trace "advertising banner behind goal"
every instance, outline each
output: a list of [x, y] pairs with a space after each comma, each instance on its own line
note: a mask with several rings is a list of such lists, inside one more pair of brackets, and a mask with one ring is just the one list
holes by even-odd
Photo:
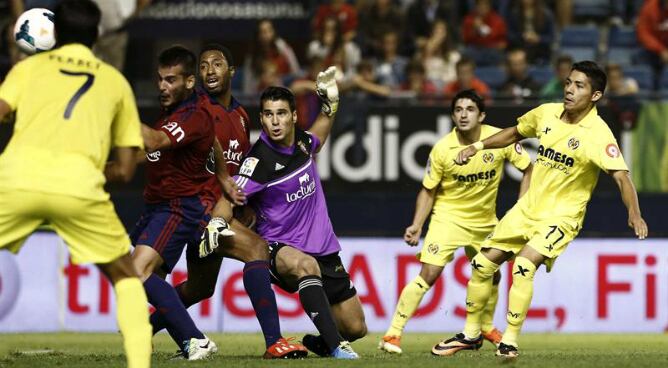
[[[663, 332], [668, 325], [668, 239], [638, 241], [633, 239], [583, 239], [574, 241], [556, 263], [553, 271], [548, 275], [542, 266], [537, 274], [533, 302], [524, 331], [549, 332]], [[39, 233], [31, 237], [17, 256], [0, 251], [0, 332], [47, 331], [116, 331], [114, 295], [111, 287], [93, 265], [78, 266], [70, 264], [66, 249], [60, 239], [53, 234]], [[420, 249], [407, 247], [399, 238], [342, 238], [342, 258], [363, 303], [369, 331], [384, 332], [389, 325], [397, 298], [403, 286], [419, 273], [419, 265], [414, 254]], [[260, 332], [259, 327], [242, 284], [242, 263], [232, 260], [224, 260], [215, 294], [212, 298], [189, 309], [197, 325], [204, 331], [241, 332]], [[461, 330], [464, 323], [465, 286], [471, 271], [463, 252], [459, 252], [435, 285], [424, 298], [417, 314], [407, 325], [406, 332], [449, 332]], [[297, 294], [290, 295], [276, 289], [283, 331], [315, 331], [299, 304]], [[504, 266], [495, 323], [500, 328], [504, 327], [510, 276], [509, 268]], [[176, 285], [186, 278], [185, 260], [181, 259], [170, 279]]]

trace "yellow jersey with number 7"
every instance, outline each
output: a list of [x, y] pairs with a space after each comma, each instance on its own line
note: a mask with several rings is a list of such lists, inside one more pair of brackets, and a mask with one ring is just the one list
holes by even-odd
[[14, 66], [0, 87], [0, 96], [16, 113], [16, 121], [13, 135], [6, 149], [0, 156], [0, 189], [14, 189], [61, 194], [90, 199], [107, 199], [108, 195], [103, 188], [105, 181], [103, 170], [111, 147], [143, 147], [138, 114], [133, 93], [127, 80], [115, 69], [95, 57], [90, 49], [80, 44], [69, 44], [62, 47], [30, 57]]

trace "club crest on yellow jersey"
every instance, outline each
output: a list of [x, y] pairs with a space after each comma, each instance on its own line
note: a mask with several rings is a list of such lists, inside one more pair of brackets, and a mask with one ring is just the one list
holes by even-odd
[[580, 143], [578, 139], [576, 138], [570, 138], [568, 142], [568, 147], [572, 150], [574, 150], [578, 148]]
[[494, 160], [494, 154], [490, 152], [488, 152], [482, 155], [482, 159], [484, 163], [492, 163]]

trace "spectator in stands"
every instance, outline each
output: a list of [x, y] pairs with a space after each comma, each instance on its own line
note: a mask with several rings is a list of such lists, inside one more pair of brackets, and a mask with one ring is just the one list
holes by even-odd
[[423, 59], [428, 79], [439, 89], [456, 79], [455, 65], [460, 60], [461, 56], [454, 46], [450, 30], [447, 24], [444, 20], [437, 20], [433, 26], [432, 34], [425, 44]]
[[571, 56], [567, 55], [560, 55], [555, 64], [555, 76], [544, 86], [540, 92], [541, 101], [546, 102], [550, 102], [552, 101], [557, 102], [562, 100], [565, 81], [569, 75], [574, 62]]
[[407, 58], [398, 54], [399, 38], [399, 34], [395, 31], [390, 30], [383, 35], [382, 40], [382, 53], [380, 58], [376, 62], [376, 71], [378, 82], [383, 85], [396, 89], [405, 79], [405, 69], [408, 62]]
[[505, 21], [492, 8], [491, 0], [475, 0], [475, 8], [464, 19], [462, 30], [463, 39], [466, 45], [481, 48], [504, 49], [507, 44], [507, 31]]
[[294, 80], [289, 87], [295, 95], [297, 116], [297, 126], [303, 130], [308, 130], [312, 125], [321, 111], [321, 104], [316, 92], [316, 88], [315, 81], [318, 73], [325, 69], [324, 64], [324, 59], [320, 57], [315, 56], [310, 59], [305, 75]]
[[467, 57], [463, 57], [456, 63], [456, 69], [457, 79], [445, 86], [444, 93], [447, 98], [452, 98], [457, 93], [462, 90], [471, 89], [475, 90], [478, 94], [488, 100], [491, 96], [489, 87], [483, 82], [475, 76], [475, 62], [471, 59]]
[[548, 2], [555, 10], [558, 25], [562, 28], [571, 24], [573, 16], [573, 0], [552, 0]]
[[[436, 20], [443, 20], [452, 25], [454, 29], [458, 29], [460, 15], [459, 10], [461, 1], [443, 0], [415, 0], [408, 8], [406, 14], [406, 38], [404, 43], [406, 47], [405, 54], [412, 55], [417, 50], [422, 50], [432, 32], [433, 25]], [[453, 38], [458, 39], [458, 35], [455, 34]]]
[[636, 29], [638, 38], [645, 51], [641, 56], [644, 61], [652, 65], [656, 71], [660, 71], [664, 65], [668, 63], [668, 0], [646, 0], [639, 14]]
[[19, 52], [15, 45], [13, 31], [15, 20], [21, 15], [24, 10], [24, 5], [22, 0], [10, 0], [6, 2], [0, 2], [0, 83], [2, 81], [14, 63], [18, 61], [19, 57]]
[[404, 16], [400, 9], [390, 0], [374, 0], [372, 5], [360, 12], [360, 16], [359, 37], [362, 50], [365, 55], [371, 55], [377, 57], [383, 57], [384, 51], [384, 37], [389, 32], [396, 32], [397, 35], [401, 35], [403, 31]]
[[426, 78], [424, 64], [418, 60], [412, 60], [406, 67], [406, 80], [401, 86], [400, 90], [413, 92], [418, 97], [422, 97], [422, 98], [436, 95], [438, 90], [434, 84]]
[[97, 57], [113, 66], [118, 70], [122, 72], [124, 68], [129, 37], [129, 33], [126, 28], [128, 21], [139, 14], [142, 10], [150, 5], [153, 0], [137, 0], [133, 1], [121, 0], [92, 0], [97, 4], [101, 11], [100, 30], [100, 36], [96, 42], [93, 50]]
[[258, 92], [271, 85], [282, 85], [280, 84], [270, 84], [260, 88], [258, 84], [265, 84], [258, 81], [264, 76], [266, 83], [270, 73], [275, 75], [272, 79], [278, 78], [280, 80], [290, 77], [295, 77], [301, 73], [299, 64], [294, 52], [288, 43], [278, 36], [275, 30], [273, 23], [268, 19], [263, 19], [258, 22], [254, 39], [250, 52], [250, 56], [246, 61], [244, 68], [244, 90], [247, 92]]
[[500, 88], [500, 95], [513, 98], [515, 100], [520, 102], [524, 99], [535, 97], [538, 93], [541, 86], [529, 75], [528, 71], [527, 54], [525, 50], [521, 48], [512, 48], [507, 51], [506, 56], [506, 67], [507, 79]]
[[341, 30], [344, 41], [351, 41], [355, 38], [358, 24], [358, 17], [356, 8], [349, 4], [347, 4], [345, 0], [332, 0], [327, 3], [320, 5], [316, 12], [313, 23], [313, 28], [316, 33], [324, 32], [325, 23], [328, 18], [333, 17], [339, 21], [341, 25]]
[[638, 94], [639, 88], [638, 83], [632, 78], [625, 76], [622, 67], [618, 64], [611, 63], [606, 66], [606, 73], [608, 80], [608, 85], [605, 93], [610, 97], [630, 96]]
[[318, 38], [309, 43], [307, 53], [307, 58], [318, 57], [323, 59], [325, 68], [333, 65], [338, 67], [348, 79], [356, 73], [356, 68], [361, 59], [361, 54], [358, 46], [351, 41], [345, 41], [340, 30], [340, 22], [335, 17], [328, 17], [323, 22], [323, 29]]
[[341, 87], [342, 92], [353, 93], [359, 100], [372, 99], [384, 99], [390, 96], [392, 92], [392, 88], [379, 84], [376, 79], [373, 63], [363, 59], [357, 66], [357, 72], [350, 80], [349, 84], [342, 84]]
[[528, 59], [531, 64], [545, 64], [549, 62], [551, 55], [551, 47], [555, 34], [555, 26], [554, 17], [551, 11], [544, 5], [543, 0], [517, 0], [508, 19], [508, 29], [509, 43], [513, 46], [522, 46], [527, 52]]

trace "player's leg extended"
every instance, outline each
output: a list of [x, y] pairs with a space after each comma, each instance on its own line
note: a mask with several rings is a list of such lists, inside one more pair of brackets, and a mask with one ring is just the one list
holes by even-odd
[[271, 287], [270, 266], [270, 257], [267, 242], [236, 219], [232, 219], [230, 223], [231, 230], [235, 232], [234, 236], [220, 239], [222, 246], [216, 249], [216, 254], [239, 260], [245, 263], [243, 274], [244, 287], [251, 301], [257, 318], [262, 330], [266, 345], [265, 358], [300, 358], [306, 356], [307, 350], [300, 344], [290, 342], [282, 337], [275, 293]]
[[133, 262], [141, 278], [144, 282], [144, 286], [148, 300], [156, 309], [156, 313], [160, 313], [167, 323], [167, 327], [173, 331], [170, 333], [181, 341], [179, 345], [181, 348], [192, 339], [205, 339], [205, 336], [197, 328], [180, 299], [174, 288], [164, 280], [152, 272], [162, 266], [163, 260], [159, 253], [155, 251], [152, 247], [145, 245], [137, 245], [133, 254]]
[[502, 263], [506, 261], [512, 255], [497, 249], [490, 248], [486, 248], [473, 257], [471, 262], [472, 270], [471, 277], [467, 285], [467, 297], [466, 302], [467, 308], [467, 316], [464, 331], [465, 336], [470, 339], [476, 338], [481, 334], [482, 320], [482, 315], [493, 291], [493, 277]]
[[[507, 319], [508, 324], [499, 348], [501, 350], [504, 344], [516, 348], [518, 346], [517, 342], [520, 331], [530, 306], [533, 293], [533, 279], [538, 266], [544, 262], [546, 257], [540, 254], [529, 246], [525, 246], [516, 257], [513, 268], [513, 283], [509, 293], [509, 299]], [[507, 355], [511, 357], [516, 356], [516, 349], [514, 354]]]
[[124, 344], [129, 367], [150, 367], [151, 349], [151, 328], [148, 322], [147, 297], [133, 265], [130, 255], [127, 254], [109, 263], [97, 265], [111, 282], [115, 290], [117, 307], [117, 319], [120, 330], [123, 336]]
[[[483, 337], [489, 341], [496, 345], [501, 341], [502, 335], [500, 331], [494, 327], [493, 321], [496, 307], [498, 300], [498, 289], [501, 278], [501, 274], [499, 270], [497, 270], [494, 275], [492, 281], [492, 291], [484, 308], [481, 315], [481, 328]], [[465, 247], [466, 254], [470, 262], [475, 256], [479, 249], [473, 246]]]
[[347, 344], [339, 333], [330, 308], [329, 301], [325, 292], [318, 262], [312, 257], [290, 246], [282, 246], [276, 251], [274, 256], [275, 267], [282, 279], [291, 286], [298, 290], [301, 304], [304, 310], [319, 331], [327, 347], [332, 354], [343, 344]]
[[401, 353], [400, 342], [404, 327], [415, 312], [420, 304], [423, 297], [434, 284], [443, 271], [444, 267], [423, 262], [420, 274], [405, 286], [402, 290], [392, 319], [391, 324], [379, 345], [380, 349], [393, 353]]
[[14, 253], [18, 252], [28, 236], [38, 228], [44, 220], [44, 214], [39, 212], [43, 209], [43, 200], [49, 199], [45, 194], [33, 193], [22, 191], [0, 191], [0, 250], [8, 250]]

